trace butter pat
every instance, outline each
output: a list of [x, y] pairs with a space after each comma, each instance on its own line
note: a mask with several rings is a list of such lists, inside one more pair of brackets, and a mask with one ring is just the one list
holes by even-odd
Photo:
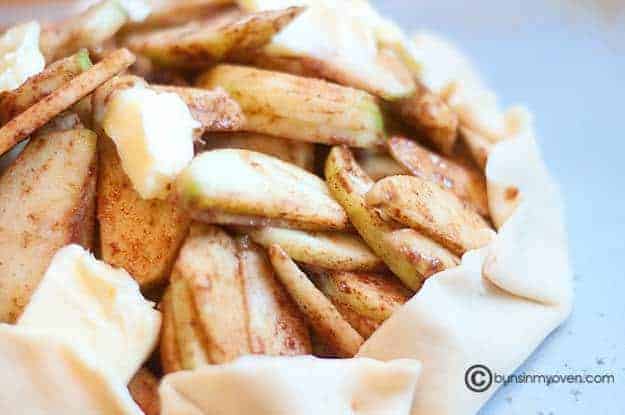
[[144, 21], [152, 12], [151, 8], [147, 1], [143, 0], [118, 0], [120, 5], [122, 6], [128, 15], [131, 21], [138, 22]]
[[200, 126], [193, 118], [184, 101], [176, 93], [156, 92], [142, 85], [137, 85], [131, 88], [121, 90], [115, 93], [106, 108], [102, 123], [105, 132], [115, 142], [123, 168], [135, 188], [143, 199], [166, 198], [170, 184], [192, 159], [194, 154], [193, 143], [193, 129]]
[[328, 72], [343, 72], [343, 82], [391, 100], [409, 96], [414, 90], [415, 86], [413, 82], [407, 82], [398, 74], [389, 69], [380, 58], [381, 48], [389, 48], [398, 53], [410, 69], [415, 69], [415, 62], [405, 60], [413, 57], [407, 51], [411, 44], [396, 25], [384, 19], [365, 0], [239, 0], [239, 4], [244, 10], [252, 12], [281, 9], [292, 6], [305, 6], [306, 10], [297, 17], [275, 37], [266, 50], [269, 55], [295, 57], [310, 57], [321, 61], [329, 66]]
[[110, 374], [114, 378], [127, 382], [149, 355], [155, 346], [160, 328], [160, 313], [153, 308], [154, 304], [143, 298], [134, 279], [122, 269], [116, 269], [96, 259], [82, 248], [76, 245], [69, 245], [58, 251], [17, 324], [22, 328], [36, 331], [42, 335], [64, 342], [92, 360], [99, 369]]
[[5, 32], [0, 38], [0, 92], [13, 90], [20, 86], [25, 80], [43, 70], [45, 66], [45, 60], [39, 48], [39, 44], [40, 26], [38, 22], [33, 22], [22, 24], [14, 27]]

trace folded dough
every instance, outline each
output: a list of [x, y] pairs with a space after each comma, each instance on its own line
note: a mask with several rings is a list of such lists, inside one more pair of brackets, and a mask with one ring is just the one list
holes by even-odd
[[551, 331], [557, 327], [569, 314], [572, 302], [571, 273], [567, 253], [566, 236], [562, 218], [562, 204], [558, 190], [543, 165], [533, 135], [526, 134], [496, 146], [489, 159], [487, 170], [489, 178], [507, 186], [515, 186], [520, 190], [521, 202], [490, 245], [478, 251], [471, 251], [465, 254], [459, 267], [442, 272], [430, 278], [416, 296], [387, 320], [360, 349], [359, 356], [385, 360], [408, 358], [420, 360], [423, 365], [412, 415], [466, 415], [475, 413], [496, 390], [496, 384], [483, 393], [472, 392], [465, 384], [465, 373], [472, 365], [483, 364], [496, 374], [509, 375], [523, 362]]
[[154, 309], [154, 304], [143, 297], [135, 280], [123, 269], [113, 267], [99, 260], [78, 245], [69, 245], [57, 251], [37, 288], [17, 323], [20, 327], [34, 329], [43, 337], [60, 339], [85, 354], [90, 354], [99, 367], [125, 383], [129, 381], [155, 347], [159, 334], [161, 318], [160, 312]]
[[82, 355], [69, 345], [42, 335], [37, 330], [0, 324], [0, 414], [36, 415], [55, 414], [97, 415], [108, 414], [131, 415], [142, 415], [141, 411], [132, 399], [124, 383], [104, 374], [88, 355]]
[[178, 372], [165, 376], [159, 389], [162, 405], [162, 415], [215, 415], [219, 414], [238, 415], [308, 415], [325, 414], [392, 415], [409, 414], [420, 366], [415, 360], [399, 360], [386, 363], [363, 358], [338, 360], [334, 359], [321, 359], [310, 356], [287, 357], [246, 356], [226, 365], [208, 366], [192, 371]]
[[504, 188], [518, 188], [520, 196], [520, 201], [513, 214], [500, 228], [498, 237], [491, 246], [483, 269], [487, 278], [500, 287], [523, 297], [555, 306], [570, 307], [572, 300], [571, 270], [569, 266], [567, 240], [567, 235], [563, 218], [563, 204], [559, 189], [549, 174], [540, 156], [538, 147], [530, 129], [524, 134], [499, 144], [492, 150], [486, 170], [489, 189], [493, 185]]
[[128, 273], [105, 264], [77, 245], [68, 245], [57, 252], [30, 301], [16, 325], [0, 324], [0, 414], [42, 415], [49, 414], [81, 415], [98, 414], [142, 415], [141, 411], [129, 394], [126, 384], [154, 348], [160, 325], [160, 313], [141, 294], [137, 284]]

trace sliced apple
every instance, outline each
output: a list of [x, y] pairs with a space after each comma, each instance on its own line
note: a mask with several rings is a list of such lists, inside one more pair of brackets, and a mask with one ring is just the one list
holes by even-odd
[[241, 106], [247, 118], [245, 130], [303, 141], [330, 144], [345, 144], [356, 147], [372, 147], [380, 145], [384, 134], [384, 125], [380, 109], [374, 97], [362, 91], [329, 83], [325, 81], [247, 67], [228, 65], [220, 65], [203, 74], [198, 81], [199, 87], [208, 88], [223, 87]]
[[362, 170], [347, 147], [333, 147], [326, 162], [325, 173], [329, 188], [332, 194], [345, 209], [350, 218], [353, 225], [370, 247], [407, 286], [414, 290], [418, 290], [424, 279], [440, 271], [458, 265], [458, 258], [445, 248], [416, 231], [394, 223], [387, 222], [374, 210], [367, 207], [365, 201], [366, 194], [373, 187], [374, 183]]
[[279, 245], [272, 245], [269, 249], [269, 256], [272, 264], [282, 283], [302, 312], [306, 315], [309, 322], [320, 337], [341, 357], [353, 357], [357, 352], [364, 339], [353, 329], [332, 304], [314, 285], [308, 278], [289, 257]]
[[391, 316], [394, 311], [409, 300], [413, 293], [396, 280], [381, 274], [344, 272], [320, 270], [313, 271], [315, 282], [319, 288], [333, 303], [346, 305], [359, 315], [381, 323]]
[[129, 66], [134, 62], [134, 55], [123, 48], [112, 53], [100, 62], [69, 81], [18, 115], [13, 118], [0, 128], [0, 156], [6, 152], [56, 116], [92, 92], [99, 86]]
[[126, 269], [145, 290], [163, 283], [168, 279], [171, 268], [181, 245], [188, 231], [190, 220], [185, 211], [171, 201], [154, 199], [146, 201], [137, 193], [123, 169], [114, 144], [107, 136], [101, 136], [99, 146], [100, 173], [98, 182], [97, 215], [99, 223], [100, 251], [103, 260], [112, 265]]
[[461, 134], [461, 138], [469, 150], [474, 161], [481, 169], [485, 171], [489, 154], [493, 146], [492, 142], [486, 139], [481, 135], [465, 127], [461, 127], [460, 130]]
[[72, 130], [35, 137], [20, 155], [0, 178], [0, 287], [0, 322], [13, 322], [20, 314], [41, 279], [53, 256], [59, 248], [73, 242], [79, 243], [88, 248], [92, 248], [95, 210], [95, 190], [97, 174], [96, 134], [87, 130]]
[[146, 368], [141, 368], [132, 378], [128, 385], [129, 392], [134, 400], [139, 406], [145, 415], [160, 415], [160, 408], [158, 390], [159, 382], [156, 376]]
[[280, 226], [286, 224], [290, 227], [314, 230], [343, 230], [349, 227], [349, 221], [343, 209], [329, 194], [325, 183], [316, 176], [293, 165], [263, 154], [245, 150], [222, 149], [205, 152], [196, 157], [177, 179], [176, 187], [179, 199], [196, 220], [213, 222], [216, 217], [211, 214], [216, 211], [232, 215], [265, 218], [268, 226], [274, 219]]
[[175, 324], [171, 290], [169, 287], [164, 294], [160, 304], [160, 309], [162, 313], [162, 324], [159, 347], [161, 365], [165, 374], [171, 373], [182, 370], [182, 366], [176, 333], [176, 324]]
[[394, 176], [383, 179], [375, 184], [367, 194], [365, 200], [368, 207], [378, 210], [379, 214], [384, 217], [415, 229], [436, 241], [458, 255], [462, 255], [469, 250], [478, 249], [486, 245], [491, 241], [495, 234], [486, 221], [471, 209], [466, 208], [456, 196], [443, 190], [437, 185], [426, 180], [413, 176]]
[[52, 133], [78, 129], [83, 129], [84, 125], [82, 121], [79, 116], [74, 112], [69, 110], [60, 114], [35, 132], [33, 136], [47, 135]]
[[423, 138], [430, 142], [436, 149], [447, 155], [452, 154], [454, 148], [458, 137], [458, 127], [459, 123], [457, 115], [440, 96], [432, 92], [422, 84], [419, 83], [415, 93], [409, 97], [395, 101], [390, 104], [391, 109], [395, 112], [409, 125], [415, 128]]
[[170, 285], [171, 299], [171, 307], [173, 318], [173, 324], [180, 365], [183, 370], [190, 370], [211, 363], [206, 348], [206, 342], [201, 327], [200, 319], [194, 308], [193, 297], [189, 285], [186, 280], [174, 274]]
[[384, 264], [357, 235], [337, 232], [314, 232], [271, 227], [263, 227], [261, 228], [238, 228], [246, 233], [257, 243], [267, 248], [273, 244], [279, 244], [290, 257], [299, 262], [328, 269], [348, 271], [365, 271], [380, 270], [385, 268]]
[[239, 250], [238, 254], [240, 262], [239, 268], [242, 275], [249, 321], [249, 328], [251, 352], [256, 354], [271, 355], [292, 355], [311, 354], [310, 338], [306, 324], [301, 313], [275, 276], [273, 269], [263, 249], [252, 243], [247, 237], [243, 237], [238, 240]]
[[333, 302], [335, 307], [346, 321], [366, 340], [375, 332], [380, 325], [380, 322], [362, 315], [357, 312], [350, 306], [342, 303]]
[[407, 174], [408, 170], [387, 154], [374, 151], [361, 150], [356, 153], [357, 160], [359, 164], [366, 173], [372, 180], [377, 181], [385, 177], [397, 175]]
[[486, 183], [484, 174], [474, 167], [458, 163], [451, 159], [434, 153], [412, 140], [397, 136], [389, 139], [387, 143], [391, 155], [414, 176], [428, 180], [453, 193], [465, 203], [472, 207], [477, 212], [484, 217], [488, 217], [489, 213], [486, 189]]
[[[224, 363], [251, 352], [247, 327], [247, 317], [243, 282], [239, 267], [238, 254], [236, 242], [220, 228], [199, 224], [194, 224], [181, 250], [172, 273], [172, 280], [180, 283], [182, 292], [186, 289], [188, 295], [187, 303], [195, 316], [187, 330], [197, 330], [200, 336], [198, 340], [208, 363]], [[201, 359], [190, 366], [197, 367]], [[176, 304], [174, 299], [174, 313], [176, 316]], [[185, 365], [186, 369], [191, 365]]]
[[270, 42], [273, 36], [294, 19], [304, 9], [300, 7], [291, 7], [286, 9], [267, 11], [242, 15], [238, 10], [229, 10], [200, 22], [195, 21], [182, 26], [131, 35], [125, 40], [125, 44], [132, 50], [150, 58], [159, 66], [191, 68], [204, 68], [218, 62], [246, 55]]
[[315, 148], [314, 144], [299, 141], [291, 140], [255, 133], [244, 133], [239, 133], [212, 134], [204, 137], [205, 149], [213, 149], [228, 148], [243, 149], [263, 153], [272, 156], [310, 171], [314, 169]]

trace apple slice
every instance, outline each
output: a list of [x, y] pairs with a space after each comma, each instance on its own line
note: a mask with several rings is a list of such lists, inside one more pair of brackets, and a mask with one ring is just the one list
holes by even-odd
[[374, 183], [359, 166], [348, 148], [337, 146], [332, 149], [327, 159], [325, 171], [329, 189], [333, 195], [345, 209], [350, 218], [353, 225], [370, 247], [404, 283], [408, 287], [414, 290], [418, 290], [425, 279], [438, 272], [457, 265], [459, 261], [457, 257], [445, 248], [422, 234], [414, 230], [395, 223], [385, 221], [376, 211], [366, 206], [365, 199], [367, 192], [373, 187]]
[[377, 181], [385, 177], [397, 175], [407, 174], [408, 170], [387, 154], [374, 151], [365, 150], [357, 151], [356, 156], [358, 162], [361, 167], [372, 180]]
[[395, 279], [391, 278], [387, 275], [368, 273], [359, 273], [319, 270], [312, 271], [315, 281], [320, 290], [335, 304], [341, 304], [347, 306], [360, 315], [380, 323], [390, 317], [394, 311], [410, 299], [412, 294], [409, 290]]
[[92, 92], [99, 86], [132, 64], [135, 58], [130, 52], [123, 48], [112, 53], [100, 62], [61, 86], [18, 115], [13, 118], [0, 128], [0, 156], [6, 152], [56, 116]]
[[174, 274], [170, 285], [171, 299], [171, 308], [176, 344], [178, 352], [180, 367], [184, 370], [191, 370], [210, 363], [205, 344], [204, 337], [200, 327], [200, 320], [198, 315], [195, 310], [193, 302], [194, 300], [188, 282], [183, 278], [179, 278]]
[[419, 134], [439, 151], [448, 155], [452, 154], [458, 138], [458, 127], [459, 123], [458, 116], [444, 100], [438, 95], [432, 92], [422, 84], [418, 83], [415, 93], [409, 97], [398, 100], [390, 103], [390, 108], [395, 112], [409, 125], [415, 128]]
[[295, 302], [306, 316], [309, 322], [316, 332], [339, 357], [354, 357], [364, 339], [350, 325], [341, 315], [334, 306], [314, 285], [308, 278], [289, 257], [280, 246], [274, 244], [269, 247], [269, 257], [278, 277]]
[[162, 313], [162, 324], [159, 348], [161, 365], [165, 374], [175, 372], [183, 369], [177, 340], [172, 298], [171, 288], [168, 288], [164, 294], [159, 307]]
[[92, 247], [95, 211], [95, 195], [97, 172], [96, 134], [88, 130], [79, 129], [38, 136], [31, 141], [20, 155], [0, 178], [0, 287], [0, 322], [14, 322], [30, 298], [57, 250], [70, 243], [79, 243], [88, 248]]
[[426, 180], [412, 176], [394, 176], [383, 179], [375, 184], [367, 194], [365, 200], [368, 207], [375, 209], [384, 217], [410, 227], [428, 236], [458, 255], [462, 255], [469, 250], [478, 249], [488, 244], [496, 234], [485, 220], [474, 211], [464, 206], [460, 200], [453, 194], [442, 189], [437, 185]]
[[160, 408], [158, 390], [159, 382], [156, 376], [146, 368], [141, 368], [134, 376], [129, 383], [128, 386], [129, 391], [134, 400], [139, 406], [145, 415], [160, 415]]
[[314, 144], [254, 133], [237, 132], [239, 133], [208, 134], [204, 136], [204, 144], [203, 149], [210, 150], [224, 148], [231, 148], [248, 150], [263, 153], [280, 159], [309, 171], [314, 169], [315, 148]]
[[97, 208], [97, 216], [99, 224], [100, 250], [103, 260], [112, 265], [126, 269], [137, 281], [143, 289], [149, 289], [165, 282], [181, 245], [189, 229], [190, 220], [186, 212], [174, 203], [167, 200], [145, 200], [137, 193], [123, 169], [114, 144], [107, 136], [100, 136], [99, 148], [100, 173], [98, 183]]
[[238, 239], [239, 251], [238, 255], [240, 263], [239, 268], [242, 276], [247, 307], [251, 352], [256, 354], [273, 355], [299, 355], [311, 353], [310, 337], [303, 316], [277, 278], [264, 250], [250, 241], [246, 236]]
[[[206, 362], [218, 364], [230, 361], [240, 356], [250, 353], [245, 298], [242, 278], [239, 268], [237, 245], [231, 237], [219, 228], [200, 224], [194, 224], [180, 252], [172, 273], [172, 280], [177, 288], [179, 284], [182, 295], [179, 302], [185, 304], [191, 314], [191, 322], [184, 323], [189, 331], [193, 330], [197, 335], [197, 346], [202, 348]], [[188, 369], [201, 365], [201, 359], [183, 366]], [[174, 298], [174, 315], [178, 316], [176, 302]], [[184, 363], [183, 344], [179, 344]]]
[[353, 271], [370, 271], [386, 269], [384, 264], [357, 235], [338, 232], [316, 232], [296, 230], [274, 227], [248, 228], [242, 227], [238, 229], [247, 234], [257, 243], [267, 248], [273, 244], [279, 244], [290, 257], [301, 263], [334, 270]]
[[244, 130], [303, 141], [327, 144], [345, 144], [356, 147], [374, 147], [382, 144], [384, 133], [384, 124], [381, 111], [375, 98], [364, 91], [329, 83], [321, 80], [301, 77], [288, 74], [247, 67], [230, 65], [220, 65], [203, 74], [197, 82], [200, 87], [212, 89], [216, 87], [222, 87], [241, 105], [247, 120]]
[[125, 43], [128, 48], [151, 59], [159, 66], [183, 68], [203, 68], [224, 60], [229, 60], [238, 56], [244, 56], [270, 42], [273, 36], [294, 19], [304, 9], [300, 7], [292, 7], [284, 9], [247, 14], [242, 14], [237, 9], [223, 12], [203, 21], [194, 21], [185, 25], [142, 33], [132, 34], [126, 38]]
[[[264, 225], [269, 225], [273, 221], [279, 222], [278, 226], [287, 225], [295, 228], [315, 230], [346, 230], [349, 226], [349, 222], [343, 209], [330, 195], [325, 183], [318, 177], [302, 169], [273, 157], [251, 151], [232, 149], [220, 149], [203, 153], [196, 157], [177, 179], [176, 185], [177, 193], [181, 203], [189, 210], [193, 219], [213, 223], [218, 216], [213, 216], [214, 211], [232, 215], [266, 219]], [[235, 224], [247, 224], [239, 222]]]
[[387, 146], [392, 156], [409, 172], [413, 175], [430, 181], [437, 184], [442, 188], [453, 193], [465, 203], [471, 206], [477, 212], [484, 217], [489, 217], [485, 177], [483, 173], [473, 166], [458, 163], [451, 159], [437, 154], [429, 150], [412, 140], [398, 136], [388, 139]]

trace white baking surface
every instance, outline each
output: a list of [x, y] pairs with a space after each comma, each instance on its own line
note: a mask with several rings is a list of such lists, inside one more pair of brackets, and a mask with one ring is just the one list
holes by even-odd
[[[460, 0], [417, 1], [411, 0], [373, 0], [381, 12], [397, 21], [407, 30], [430, 29], [448, 36], [469, 54], [505, 104], [525, 103], [534, 111], [539, 138], [547, 164], [562, 187], [566, 203], [572, 263], [575, 271], [576, 299], [573, 315], [566, 324], [551, 335], [517, 373], [540, 374], [613, 374], [616, 382], [612, 385], [562, 384], [547, 386], [540, 384], [509, 385], [501, 388], [479, 415], [625, 415], [625, 269], [622, 264], [625, 257], [625, 135], [623, 131], [625, 86], [625, 3], [621, 0], [475, 0], [471, 2]], [[35, 14], [20, 0], [0, 0], [0, 21], [29, 19]], [[39, 0], [46, 8], [45, 15], [50, 18], [62, 11], [57, 2]]]
[[470, 55], [505, 104], [525, 103], [534, 111], [539, 138], [547, 164], [561, 186], [566, 200], [571, 259], [575, 272], [576, 299], [574, 313], [567, 323], [551, 335], [517, 373], [540, 374], [615, 374], [615, 385], [566, 384], [546, 386], [542, 384], [509, 385], [501, 388], [479, 415], [584, 415], [588, 414], [625, 415], [625, 269], [622, 264], [625, 257], [625, 135], [623, 131], [625, 84], [625, 2], [617, 0], [531, 0], [517, 1], [477, 0], [470, 2], [459, 0], [418, 1], [402, 0], [376, 0], [378, 9], [410, 31], [427, 28], [447, 35]]

